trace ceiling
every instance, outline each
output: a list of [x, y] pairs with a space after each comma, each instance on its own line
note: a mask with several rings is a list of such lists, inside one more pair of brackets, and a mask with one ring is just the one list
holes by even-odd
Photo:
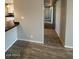
[[56, 0], [44, 0], [44, 6], [53, 6], [53, 5]]

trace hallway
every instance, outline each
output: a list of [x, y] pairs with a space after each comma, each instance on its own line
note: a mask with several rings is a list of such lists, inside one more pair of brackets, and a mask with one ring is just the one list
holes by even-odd
[[54, 29], [50, 29], [46, 28], [44, 30], [44, 43], [47, 45], [55, 46], [60, 47], [60, 46], [63, 47], [57, 34]]

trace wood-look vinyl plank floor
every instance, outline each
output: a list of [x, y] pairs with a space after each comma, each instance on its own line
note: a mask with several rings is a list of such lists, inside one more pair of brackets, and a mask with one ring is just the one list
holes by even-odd
[[44, 30], [44, 44], [47, 44], [48, 45], [60, 47], [60, 46], [63, 47], [63, 46], [57, 34], [54, 29], [50, 29], [46, 28]]
[[5, 53], [5, 59], [73, 59], [73, 49], [64, 48], [61, 43], [59, 39], [59, 38], [54, 30], [49, 28], [45, 28], [44, 33], [44, 44], [35, 43], [31, 42], [23, 41], [19, 40], [15, 42], [13, 46]]
[[6, 54], [5, 59], [73, 59], [73, 54], [72, 49], [68, 49], [63, 47], [59, 47], [42, 44], [36, 43], [31, 42], [23, 41], [18, 40], [6, 53], [5, 56]]

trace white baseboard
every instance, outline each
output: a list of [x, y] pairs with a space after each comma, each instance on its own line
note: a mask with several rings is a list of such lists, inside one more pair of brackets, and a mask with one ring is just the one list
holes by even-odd
[[66, 48], [72, 48], [73, 50], [73, 47], [71, 46], [63, 46]]
[[43, 40], [42, 42], [38, 41], [36, 41], [28, 39], [18, 39], [21, 40], [31, 42], [40, 43], [44, 44]]
[[[45, 42], [41, 41], [43, 42], [38, 41], [35, 41], [27, 39], [18, 39], [21, 40], [31, 42], [39, 43], [43, 44]], [[13, 44], [10, 44], [7, 48], [6, 50], [5, 48], [5, 53], [17, 40], [16, 38], [16, 40], [11, 43]]]

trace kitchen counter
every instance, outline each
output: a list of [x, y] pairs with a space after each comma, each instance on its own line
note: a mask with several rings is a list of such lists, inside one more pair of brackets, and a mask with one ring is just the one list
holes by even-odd
[[6, 32], [15, 27], [19, 25], [19, 22], [14, 22], [14, 26], [8, 27], [5, 28], [5, 32]]

